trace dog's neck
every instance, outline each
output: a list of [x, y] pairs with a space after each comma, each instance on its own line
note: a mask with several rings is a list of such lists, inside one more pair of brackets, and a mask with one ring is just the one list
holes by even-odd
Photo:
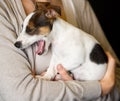
[[71, 24], [59, 17], [57, 17], [55, 21], [54, 20], [52, 29], [51, 33], [53, 34], [57, 34], [55, 35], [59, 34], [63, 34], [68, 30], [73, 30], [77, 28], [75, 27]]

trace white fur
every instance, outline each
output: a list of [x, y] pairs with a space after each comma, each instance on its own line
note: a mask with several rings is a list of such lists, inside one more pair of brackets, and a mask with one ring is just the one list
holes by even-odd
[[[52, 43], [52, 56], [49, 68], [48, 68], [47, 72], [43, 78], [49, 79], [54, 78], [57, 72], [56, 67], [58, 64], [62, 64], [66, 69], [66, 70], [70, 70], [74, 75], [75, 78], [79, 80], [99, 80], [104, 76], [106, 69], [106, 64], [97, 64], [92, 62], [89, 58], [90, 53], [93, 48], [96, 42], [97, 44], [98, 42], [95, 38], [79, 29], [75, 27], [70, 24], [59, 18], [57, 18], [57, 19], [53, 24], [53, 28], [50, 34], [49, 38]], [[52, 38], [52, 42], [51, 40]]]
[[54, 21], [52, 30], [47, 38], [44, 38], [44, 36], [40, 35], [33, 35], [31, 36], [25, 33], [25, 30], [29, 20], [33, 14], [34, 13], [30, 14], [24, 22], [23, 30], [17, 40], [17, 41], [21, 41], [23, 46], [22, 48], [24, 48], [39, 40], [39, 39], [43, 39], [46, 40], [47, 46], [49, 46], [49, 43], [52, 43], [52, 56], [51, 60], [50, 65], [46, 73], [46, 74], [41, 78], [50, 80], [50, 79], [54, 78], [57, 73], [56, 65], [61, 64], [67, 69], [65, 70], [70, 70], [74, 75], [75, 78], [79, 80], [100, 80], [104, 75], [106, 71], [106, 65], [108, 64], [99, 64], [99, 65], [91, 61], [89, 58], [90, 53], [96, 43], [98, 43], [98, 42], [95, 38], [81, 30], [66, 22], [60, 18], [59, 17]]

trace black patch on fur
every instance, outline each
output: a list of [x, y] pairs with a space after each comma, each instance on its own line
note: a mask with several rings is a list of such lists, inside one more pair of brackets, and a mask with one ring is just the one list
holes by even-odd
[[44, 11], [37, 11], [31, 19], [31, 22], [32, 20], [35, 26], [35, 28], [46, 26], [50, 26], [49, 27], [52, 31], [52, 26], [53, 26], [50, 20], [51, 19], [48, 19], [45, 15], [46, 11], [42, 10]]
[[39, 12], [41, 11], [39, 11], [35, 13], [31, 19], [33, 22], [36, 28], [37, 27], [41, 27], [50, 25], [50, 20], [45, 16], [45, 12], [43, 11]]
[[35, 6], [36, 10], [51, 9], [54, 9], [60, 16], [61, 14], [61, 7], [56, 5], [54, 5], [49, 2], [36, 2]]
[[108, 61], [107, 55], [105, 53], [103, 49], [99, 44], [95, 44], [95, 45], [90, 54], [90, 60], [98, 64], [101, 64], [109, 62]]

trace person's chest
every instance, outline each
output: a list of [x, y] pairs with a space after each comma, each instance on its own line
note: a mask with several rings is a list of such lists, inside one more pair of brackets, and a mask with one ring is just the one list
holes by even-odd
[[51, 55], [51, 50], [49, 49], [48, 53], [44, 55], [37, 55], [36, 53], [35, 64], [35, 70], [36, 74], [39, 74], [44, 71], [48, 69], [46, 68], [48, 68], [50, 63], [51, 57], [52, 53]]

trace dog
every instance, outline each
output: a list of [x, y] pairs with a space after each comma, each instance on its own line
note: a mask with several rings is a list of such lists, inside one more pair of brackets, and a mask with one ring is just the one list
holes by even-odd
[[67, 71], [69, 71], [73, 74], [75, 79], [80, 80], [101, 80], [106, 72], [107, 67], [108, 59], [103, 49], [98, 41], [91, 35], [80, 29], [76, 27], [64, 20], [60, 17], [60, 9], [56, 8], [58, 7], [49, 3], [39, 3], [37, 4], [36, 5], [36, 10], [28, 15], [25, 19], [23, 23], [23, 28], [14, 45], [18, 48], [23, 49], [24, 49], [37, 42], [39, 43], [39, 46], [37, 51], [36, 54], [42, 55], [46, 55], [50, 47], [52, 51], [52, 55], [50, 64], [47, 70], [47, 71], [43, 77], [40, 77], [43, 79], [50, 80], [54, 78], [56, 76], [57, 72], [56, 66], [59, 64], [63, 65]]

